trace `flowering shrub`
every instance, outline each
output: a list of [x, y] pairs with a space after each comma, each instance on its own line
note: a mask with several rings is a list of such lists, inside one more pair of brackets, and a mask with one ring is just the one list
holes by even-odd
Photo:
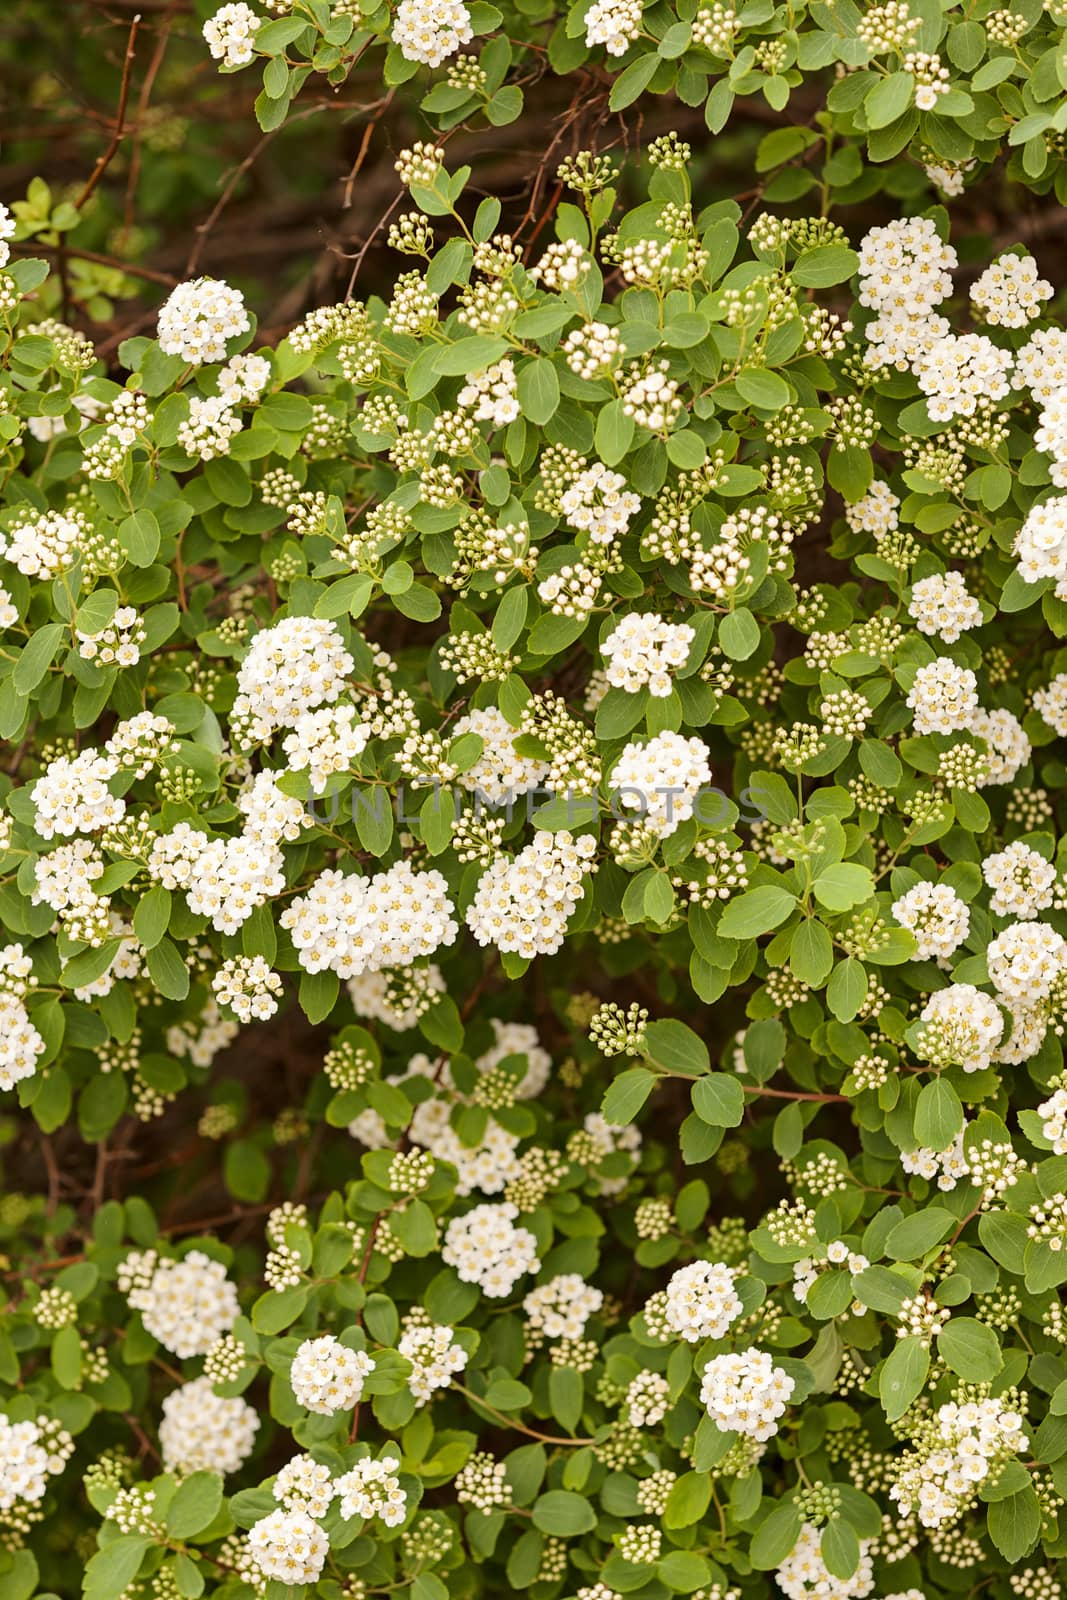
[[[705, 195], [689, 143], [662, 133], [637, 156], [581, 148], [555, 162], [558, 193], [531, 239], [443, 143], [415, 137], [396, 153], [391, 281], [260, 333], [253, 294], [208, 271], [159, 288], [149, 325], [100, 349], [63, 319], [69, 261], [25, 200], [0, 209], [0, 739], [0, 1086], [6, 1093], [0, 1340], [0, 1579], [4, 1600], [464, 1598], [511, 1587], [543, 1600], [935, 1599], [961, 1593], [1058, 1600], [1067, 1541], [1067, 1072], [1067, 839], [1058, 833], [1067, 774], [1067, 342], [1054, 250], [971, 234], [935, 204], [918, 164], [949, 197], [995, 162], [1040, 194], [1060, 187], [1062, 25], [1055, 10], [876, 7], [579, 7], [569, 14], [404, 0], [394, 9], [301, 2], [205, 15], [203, 39], [226, 70], [266, 57], [259, 120], [269, 136], [310, 73], [337, 83], [387, 33], [386, 100], [424, 65], [447, 70], [420, 102], [439, 127], [519, 118], [523, 73], [579, 71], [588, 49], [606, 51], [615, 111], [651, 89], [726, 123], [736, 93], [783, 112], [803, 73], [820, 79], [814, 126], [767, 133], [752, 204]], [[872, 222], [862, 145], [900, 206]]]

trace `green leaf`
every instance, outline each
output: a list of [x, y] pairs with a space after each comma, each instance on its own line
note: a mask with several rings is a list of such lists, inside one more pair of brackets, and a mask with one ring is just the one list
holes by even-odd
[[835, 862], [823, 869], [814, 882], [814, 894], [819, 903], [831, 912], [838, 913], [849, 910], [871, 898], [874, 892], [874, 881], [870, 869], [859, 864], [850, 862]]
[[710, 1057], [706, 1044], [690, 1027], [675, 1018], [651, 1021], [645, 1028], [647, 1058], [666, 1071], [688, 1077], [695, 1077], [709, 1071]]
[[560, 395], [559, 379], [554, 365], [549, 359], [539, 358], [521, 365], [517, 373], [517, 389], [519, 403], [525, 420], [541, 427], [553, 416], [559, 405]]
[[711, 1073], [696, 1080], [693, 1085], [691, 1097], [694, 1111], [701, 1121], [713, 1127], [735, 1127], [741, 1124], [744, 1113], [745, 1098], [743, 1089], [736, 1079], [722, 1073]]
[[586, 1496], [571, 1491], [561, 1490], [551, 1490], [539, 1496], [532, 1509], [533, 1525], [546, 1535], [567, 1538], [591, 1531], [596, 1526], [596, 1513]]
[[888, 1422], [896, 1421], [904, 1414], [922, 1391], [930, 1370], [930, 1351], [918, 1336], [910, 1335], [897, 1341], [882, 1367], [879, 1380], [879, 1392]]
[[916, 1139], [920, 1145], [938, 1152], [945, 1150], [953, 1143], [963, 1126], [964, 1118], [963, 1107], [955, 1090], [946, 1079], [939, 1077], [924, 1086], [917, 1101], [914, 1130]]
[[679, 1477], [671, 1487], [663, 1519], [664, 1526], [670, 1529], [690, 1527], [701, 1520], [710, 1504], [712, 1485], [712, 1479], [709, 1473], [701, 1473], [690, 1471]]
[[63, 1389], [72, 1390], [79, 1388], [82, 1380], [82, 1353], [80, 1336], [76, 1325], [70, 1325], [59, 1330], [53, 1338], [51, 1352], [51, 1364], [56, 1380]]
[[633, 1122], [644, 1105], [656, 1084], [656, 1075], [644, 1068], [637, 1067], [623, 1072], [609, 1085], [602, 1104], [602, 1114], [607, 1122], [616, 1125], [625, 1125]]
[[760, 1525], [752, 1539], [750, 1550], [751, 1565], [757, 1570], [768, 1571], [778, 1567], [793, 1550], [802, 1527], [803, 1518], [796, 1506], [789, 1502], [779, 1502]]
[[18, 657], [11, 675], [11, 684], [18, 695], [29, 695], [35, 690], [48, 671], [65, 636], [69, 637], [67, 628], [62, 623], [52, 623], [37, 629]]
[[868, 993], [868, 978], [865, 968], [857, 958], [850, 956], [835, 965], [827, 989], [827, 1004], [834, 1017], [845, 1023], [852, 1021], [861, 1009]]
[[989, 1506], [987, 1524], [990, 1539], [997, 1550], [1010, 1563], [1020, 1562], [1032, 1549], [1040, 1536], [1042, 1519], [1040, 1504], [1032, 1486], [1028, 1486], [1016, 1493]]
[[747, 660], [758, 647], [760, 640], [760, 630], [757, 621], [749, 610], [741, 608], [730, 613], [721, 620], [718, 632], [718, 641], [725, 655], [734, 660]]
[[171, 893], [161, 885], [157, 884], [152, 886], [142, 898], [135, 909], [133, 921], [135, 936], [146, 950], [152, 949], [159, 944], [169, 925], [172, 906]]
[[917, 1261], [937, 1245], [956, 1225], [956, 1218], [946, 1211], [935, 1206], [905, 1218], [891, 1229], [885, 1241], [885, 1252], [893, 1261]]
[[822, 924], [812, 919], [805, 919], [794, 930], [790, 947], [789, 962], [791, 972], [813, 989], [821, 989], [833, 967], [833, 945], [829, 933]]
[[610, 93], [609, 108], [613, 113], [630, 105], [642, 94], [655, 74], [660, 64], [660, 60], [654, 50], [640, 56], [623, 70], [615, 80]]
[[850, 1578], [858, 1568], [861, 1554], [859, 1539], [849, 1523], [840, 1514], [830, 1517], [822, 1531], [820, 1541], [820, 1552], [827, 1569], [833, 1577], [843, 1580]]
[[877, 129], [887, 126], [907, 111], [911, 103], [916, 81], [910, 72], [899, 71], [877, 80], [864, 99], [864, 111], [869, 127]]
[[197, 1471], [180, 1483], [170, 1503], [166, 1518], [167, 1532], [177, 1539], [188, 1539], [208, 1527], [217, 1515], [222, 1503], [223, 1485], [221, 1476], [213, 1472]]
[[756, 937], [781, 925], [796, 908], [797, 900], [794, 894], [778, 886], [769, 885], [758, 887], [748, 891], [729, 902], [719, 923], [719, 931], [723, 938], [747, 939]]
[[91, 1558], [85, 1570], [84, 1583], [84, 1600], [117, 1600], [136, 1575], [146, 1552], [152, 1547], [153, 1540], [141, 1535], [123, 1535], [111, 1541]]
[[738, 392], [745, 401], [761, 409], [774, 412], [790, 404], [794, 396], [792, 389], [780, 375], [765, 368], [747, 367], [740, 372], [735, 381]]
[[987, 1382], [994, 1378], [1003, 1363], [999, 1342], [992, 1328], [972, 1318], [957, 1318], [953, 1317], [937, 1337], [938, 1352], [951, 1370], [966, 1381]]
[[161, 938], [159, 942], [146, 953], [146, 964], [152, 980], [160, 994], [170, 1000], [184, 1000], [189, 993], [190, 981], [185, 962], [173, 942], [166, 938]]

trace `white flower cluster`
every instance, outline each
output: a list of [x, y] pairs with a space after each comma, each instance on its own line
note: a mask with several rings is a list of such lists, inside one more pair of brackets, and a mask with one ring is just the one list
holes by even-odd
[[17, 942], [0, 949], [0, 1088], [10, 1090], [20, 1081], [33, 1075], [39, 1058], [45, 1051], [45, 1041], [31, 1021], [24, 1002], [26, 994], [37, 983], [32, 974], [32, 960], [24, 951], [22, 944]]
[[168, 1350], [182, 1359], [205, 1354], [218, 1337], [231, 1331], [240, 1311], [236, 1289], [227, 1277], [225, 1267], [199, 1250], [193, 1250], [179, 1260], [156, 1257], [155, 1252], [133, 1253], [120, 1267], [118, 1282], [132, 1309], [139, 1311], [146, 1331]]
[[990, 1065], [993, 1052], [1003, 1033], [1003, 1019], [996, 1003], [972, 985], [960, 983], [951, 985], [934, 993], [920, 1014], [920, 1020], [927, 1025], [924, 1046], [930, 1059], [930, 1050], [936, 1050], [936, 1059], [950, 1061], [970, 1072], [983, 1070]]
[[845, 517], [850, 528], [855, 532], [870, 532], [878, 541], [895, 530], [899, 525], [898, 509], [901, 502], [889, 485], [880, 480], [874, 480], [865, 496], [861, 500], [845, 504]]
[[306, 1511], [278, 1509], [255, 1523], [249, 1531], [248, 1542], [255, 1563], [263, 1577], [289, 1586], [315, 1583], [321, 1574], [329, 1548], [328, 1536]]
[[986, 958], [990, 979], [998, 993], [1009, 1006], [1029, 1007], [1048, 998], [1057, 979], [1067, 968], [1067, 941], [1052, 928], [1044, 924], [1024, 921], [1012, 924], [995, 937], [987, 947]]
[[483, 749], [476, 762], [460, 775], [459, 781], [466, 790], [480, 794], [490, 805], [502, 805], [542, 784], [549, 771], [548, 764], [534, 758], [517, 755], [514, 742], [520, 735], [520, 731], [512, 727], [497, 707], [475, 708], [456, 721], [453, 731], [455, 739], [470, 732], [482, 739]]
[[743, 1312], [742, 1303], [736, 1292], [733, 1271], [724, 1264], [701, 1259], [675, 1271], [667, 1284], [664, 1318], [669, 1328], [688, 1343], [697, 1343], [705, 1339], [722, 1339], [731, 1325]]
[[227, 68], [239, 68], [249, 63], [253, 56], [255, 35], [263, 21], [243, 0], [224, 5], [203, 24], [202, 33], [212, 57]]
[[329, 1415], [351, 1410], [361, 1399], [365, 1380], [375, 1369], [375, 1361], [363, 1351], [351, 1349], [343, 1344], [333, 1335], [325, 1335], [301, 1342], [294, 1356], [290, 1373], [290, 1381], [298, 1403], [316, 1414]]
[[539, 1269], [536, 1240], [528, 1229], [514, 1226], [519, 1210], [510, 1202], [480, 1204], [464, 1215], [452, 1219], [448, 1225], [442, 1255], [445, 1264], [454, 1267], [462, 1281], [477, 1284], [486, 1296], [497, 1299], [507, 1297], [520, 1277]]
[[917, 670], [905, 704], [914, 712], [914, 726], [917, 734], [950, 733], [968, 729], [972, 724], [978, 705], [976, 675], [969, 669], [958, 666], [950, 657], [941, 656]]
[[243, 1023], [267, 1020], [278, 1011], [277, 997], [283, 992], [282, 979], [270, 967], [263, 956], [243, 956], [227, 959], [212, 979], [212, 991], [219, 1004], [228, 1006]]
[[296, 720], [293, 731], [284, 738], [283, 747], [289, 768], [294, 771], [308, 770], [311, 789], [314, 794], [324, 794], [332, 774], [350, 772], [370, 739], [370, 727], [359, 720], [355, 706], [340, 704], [302, 713]]
[[776, 1583], [789, 1600], [864, 1600], [875, 1587], [871, 1541], [859, 1540], [859, 1562], [851, 1576], [843, 1579], [830, 1572], [822, 1555], [820, 1531], [810, 1523], [804, 1523], [791, 1551], [775, 1572]]
[[367, 1458], [360, 1461], [348, 1472], [336, 1480], [335, 1490], [340, 1502], [341, 1516], [346, 1519], [357, 1516], [367, 1519], [378, 1517], [387, 1528], [399, 1525], [406, 1515], [407, 1497], [400, 1485], [396, 1470], [398, 1462], [391, 1458], [379, 1460]]
[[296, 898], [279, 919], [282, 927], [290, 931], [302, 968], [311, 973], [330, 970], [347, 979], [369, 970], [404, 967], [454, 941], [458, 930], [444, 877], [434, 869], [415, 871], [402, 859], [387, 870], [367, 879], [330, 869], [320, 875], [305, 894]]
[[932, 342], [912, 364], [920, 390], [927, 396], [927, 407], [932, 420], [948, 422], [957, 417], [972, 417], [980, 409], [1002, 398], [1011, 391], [1010, 376], [1013, 364], [1012, 352], [998, 348], [987, 336], [972, 333], [960, 336], [948, 334]]
[[560, 512], [569, 526], [579, 532], [588, 532], [594, 545], [609, 545], [626, 532], [630, 522], [640, 509], [640, 497], [626, 488], [626, 478], [601, 463], [597, 462], [580, 472], [560, 497]]
[[33, 1504], [42, 1499], [48, 1486], [48, 1478], [61, 1472], [70, 1453], [52, 1445], [41, 1419], [13, 1422], [6, 1416], [0, 1413], [0, 1513], [10, 1513], [18, 1502]]
[[177, 442], [186, 453], [202, 461], [207, 461], [229, 454], [232, 438], [242, 430], [242, 420], [221, 396], [192, 396], [189, 401], [189, 416], [178, 425]]
[[579, 1339], [583, 1336], [588, 1319], [601, 1309], [604, 1299], [602, 1291], [586, 1282], [578, 1273], [567, 1273], [556, 1276], [532, 1290], [525, 1296], [522, 1306], [527, 1318], [527, 1329], [536, 1344], [542, 1340]]
[[157, 330], [160, 347], [166, 354], [179, 356], [194, 366], [225, 361], [227, 341], [249, 330], [251, 325], [241, 292], [221, 280], [203, 277], [178, 285], [159, 311]]
[[119, 769], [113, 757], [90, 748], [73, 757], [60, 756], [50, 763], [31, 789], [31, 799], [35, 808], [34, 827], [43, 838], [98, 832], [120, 821], [125, 814], [125, 802], [111, 794], [106, 785]]
[[224, 839], [209, 840], [206, 834], [181, 821], [169, 833], [160, 835], [154, 840], [148, 863], [149, 875], [169, 890], [184, 889], [190, 910], [209, 917], [217, 932], [235, 933], [256, 908], [286, 887], [281, 853], [275, 841], [246, 830], [242, 834]]
[[454, 1376], [465, 1369], [468, 1359], [467, 1353], [454, 1339], [453, 1329], [447, 1326], [414, 1324], [405, 1330], [397, 1345], [398, 1352], [412, 1363], [412, 1369], [406, 1382], [419, 1407], [432, 1400], [434, 1391], [449, 1387]]
[[889, 1496], [897, 1505], [901, 1516], [917, 1516], [923, 1527], [936, 1528], [955, 1519], [976, 1496], [979, 1486], [996, 1466], [1028, 1445], [1021, 1414], [1007, 1406], [1003, 1399], [989, 1398], [965, 1403], [948, 1402], [937, 1409], [930, 1449], [908, 1453], [894, 1483], [889, 1487]]
[[622, 56], [640, 33], [642, 14], [642, 0], [595, 0], [584, 16], [586, 46], [590, 47], [602, 43], [610, 55]]
[[642, 1371], [631, 1381], [626, 1394], [627, 1419], [631, 1427], [639, 1428], [653, 1426], [665, 1416], [669, 1405], [670, 1385], [666, 1377], [651, 1371]]
[[1052, 298], [1054, 291], [1050, 283], [1039, 277], [1037, 264], [1032, 256], [1008, 253], [999, 257], [986, 268], [970, 288], [971, 303], [984, 313], [989, 324], [1013, 328], [1024, 327], [1041, 313], [1042, 304]]
[[951, 571], [944, 574], [934, 574], [913, 584], [908, 610], [922, 634], [938, 636], [944, 643], [953, 643], [965, 632], [982, 624], [981, 604], [968, 592], [963, 576], [957, 572]]
[[620, 809], [635, 811], [642, 823], [660, 838], [669, 837], [684, 822], [692, 817], [701, 792], [712, 781], [707, 746], [698, 736], [687, 737], [671, 731], [663, 731], [641, 745], [631, 742], [625, 746], [612, 772], [611, 781]]
[[1052, 497], [1030, 509], [1017, 535], [1014, 548], [1020, 574], [1027, 582], [1035, 583], [1047, 577], [1057, 581], [1057, 597], [1067, 596], [1067, 496], [1061, 495]]
[[860, 244], [860, 304], [878, 313], [866, 329], [868, 363], [875, 366], [891, 365], [905, 370], [933, 341], [949, 333], [946, 319], [934, 315], [934, 308], [952, 292], [951, 271], [958, 265], [953, 247], [943, 244], [931, 219], [915, 217], [898, 219], [869, 231]]
[[496, 427], [505, 427], [521, 415], [518, 398], [517, 381], [513, 362], [506, 358], [486, 369], [469, 374], [457, 396], [456, 404], [460, 409], [469, 410], [476, 421], [489, 421]]
[[743, 1351], [716, 1356], [708, 1363], [703, 1376], [700, 1397], [716, 1427], [725, 1432], [733, 1431], [758, 1441], [764, 1441], [776, 1434], [778, 1419], [783, 1415], [796, 1383], [784, 1370], [775, 1366], [770, 1354], [751, 1347]]
[[73, 563], [87, 530], [82, 517], [51, 510], [35, 516], [20, 511], [19, 519], [12, 528], [0, 533], [0, 557], [14, 565], [24, 576], [43, 579], [51, 578], [66, 570]]
[[591, 381], [611, 371], [622, 350], [621, 340], [615, 330], [603, 322], [593, 321], [571, 331], [563, 341], [562, 347], [569, 367], [580, 378]]
[[257, 634], [238, 672], [237, 693], [230, 722], [239, 724], [250, 740], [268, 741], [280, 727], [295, 727], [302, 715], [337, 700], [344, 690], [346, 677], [353, 672], [354, 663], [332, 621], [305, 617], [287, 617]]
[[317, 1519], [325, 1515], [336, 1493], [336, 1487], [328, 1466], [314, 1460], [310, 1455], [304, 1454], [292, 1458], [277, 1474], [273, 1487], [273, 1494], [286, 1510], [304, 1512]]
[[140, 658], [140, 648], [147, 636], [146, 629], [136, 609], [130, 605], [117, 608], [110, 623], [96, 632], [77, 631], [79, 654], [84, 660], [97, 661], [100, 665], [134, 666]]
[[1042, 1134], [1050, 1142], [1054, 1155], [1067, 1155], [1067, 1088], [1060, 1087], [1055, 1089], [1054, 1093], [1037, 1107], [1037, 1113], [1042, 1123]]
[[633, 694], [646, 685], [654, 698], [665, 698], [672, 693], [672, 671], [685, 664], [695, 632], [689, 625], [669, 623], [657, 613], [628, 613], [601, 644], [601, 652], [607, 662], [606, 677], [612, 686]]
[[966, 939], [970, 928], [970, 913], [967, 905], [949, 885], [920, 881], [894, 902], [891, 909], [898, 923], [914, 933], [919, 959], [933, 958], [944, 964]]
[[271, 363], [265, 356], [258, 354], [240, 353], [233, 356], [219, 372], [216, 380], [221, 397], [228, 406], [236, 407], [243, 403], [252, 403], [258, 400], [271, 378]]
[[405, 59], [436, 67], [473, 38], [470, 13], [461, 0], [401, 0], [394, 15], [392, 37]]
[[990, 901], [990, 910], [996, 915], [1030, 921], [1052, 905], [1056, 871], [1054, 865], [1021, 840], [1016, 840], [1001, 851], [985, 858], [981, 864], [985, 883], [994, 891]]
[[587, 834], [576, 838], [564, 829], [554, 833], [542, 832], [512, 860], [499, 859], [481, 876], [465, 919], [479, 946], [493, 945], [502, 952], [515, 952], [528, 960], [539, 954], [554, 954], [563, 942], [566, 926], [581, 897], [584, 874], [594, 870], [595, 841]]
[[204, 1376], [182, 1385], [164, 1399], [159, 1430], [160, 1447], [165, 1470], [184, 1475], [203, 1470], [225, 1475], [239, 1470], [251, 1452], [260, 1423], [259, 1414], [240, 1397], [217, 1397], [210, 1379]]

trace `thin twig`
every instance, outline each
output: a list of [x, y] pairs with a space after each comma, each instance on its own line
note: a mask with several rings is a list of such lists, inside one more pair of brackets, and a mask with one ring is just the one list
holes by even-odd
[[75, 209], [82, 209], [102, 177], [104, 172], [116, 154], [124, 134], [125, 120], [137, 35], [143, 16], [138, 11], [132, 19], [123, 66], [118, 105], [116, 114], [114, 130], [110, 144], [97, 162], [93, 172], [78, 198], [74, 202]]

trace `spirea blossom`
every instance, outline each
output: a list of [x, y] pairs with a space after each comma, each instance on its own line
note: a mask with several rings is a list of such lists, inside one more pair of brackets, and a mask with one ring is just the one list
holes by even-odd
[[463, 1371], [468, 1361], [467, 1353], [454, 1339], [453, 1328], [437, 1325], [425, 1326], [416, 1324], [406, 1329], [397, 1345], [398, 1352], [412, 1363], [412, 1369], [406, 1382], [419, 1407], [432, 1400], [435, 1391], [447, 1388], [455, 1375]]
[[238, 673], [238, 691], [231, 718], [247, 728], [249, 739], [268, 741], [279, 727], [295, 727], [302, 715], [338, 700], [355, 665], [332, 621], [307, 617], [288, 617], [257, 633]]
[[499, 805], [540, 786], [548, 774], [548, 764], [531, 757], [517, 755], [514, 743], [521, 731], [512, 727], [496, 706], [470, 711], [455, 723], [453, 731], [454, 739], [471, 732], [483, 740], [483, 750], [477, 760], [460, 775], [459, 781], [467, 790], [480, 794], [491, 805]]
[[1037, 264], [1032, 256], [1008, 253], [999, 257], [987, 267], [971, 286], [970, 295], [971, 303], [984, 313], [988, 323], [1011, 328], [1023, 327], [1041, 314], [1042, 304], [1053, 297], [1053, 285], [1038, 276]]
[[541, 832], [513, 860], [496, 860], [482, 876], [466, 914], [467, 925], [479, 946], [493, 945], [502, 952], [515, 952], [528, 959], [538, 954], [554, 954], [563, 942], [566, 926], [581, 897], [584, 875], [594, 869], [595, 842], [588, 834], [574, 838], [566, 829], [553, 833]]
[[944, 574], [934, 574], [914, 584], [908, 609], [921, 633], [936, 636], [946, 643], [953, 643], [966, 631], [979, 626], [983, 620], [980, 603], [968, 593], [963, 576], [955, 571]]
[[640, 497], [627, 489], [624, 476], [597, 462], [580, 472], [560, 499], [560, 513], [569, 526], [580, 532], [588, 532], [593, 545], [609, 545], [625, 533], [632, 519], [640, 509]]
[[447, 1229], [442, 1257], [446, 1265], [454, 1267], [462, 1281], [477, 1284], [488, 1298], [502, 1298], [509, 1295], [520, 1277], [539, 1269], [536, 1240], [527, 1228], [514, 1226], [517, 1208], [509, 1202], [480, 1204], [462, 1216], [453, 1218]]
[[263, 1576], [289, 1586], [315, 1583], [322, 1572], [329, 1549], [329, 1542], [326, 1534], [307, 1512], [300, 1510], [289, 1511], [278, 1509], [255, 1523], [249, 1531], [248, 1540], [253, 1558]]
[[350, 1411], [361, 1398], [366, 1377], [375, 1370], [375, 1361], [363, 1351], [349, 1348], [331, 1334], [302, 1341], [295, 1354], [290, 1372], [290, 1380], [296, 1400], [308, 1410], [321, 1415], [332, 1415], [342, 1411]]
[[1032, 922], [1017, 922], [1002, 931], [987, 947], [986, 958], [991, 982], [1007, 1003], [1028, 1007], [1048, 997], [1056, 980], [1067, 968], [1067, 941], [1054, 929], [1044, 924]]
[[239, 1470], [251, 1452], [260, 1423], [259, 1414], [241, 1398], [216, 1396], [210, 1378], [202, 1377], [180, 1386], [164, 1399], [159, 1434], [164, 1470], [184, 1475], [203, 1470], [224, 1475]]
[[1002, 1035], [1004, 1024], [1002, 1015], [994, 1000], [971, 985], [958, 983], [935, 992], [922, 1010], [919, 1018], [926, 1026], [924, 1034], [924, 1053], [928, 1059], [960, 1065], [967, 1073], [982, 1070], [990, 1064], [993, 1051]]
[[933, 958], [945, 962], [966, 939], [970, 925], [970, 913], [967, 905], [949, 885], [920, 881], [894, 902], [891, 909], [898, 923], [915, 934], [919, 959]]
[[698, 1260], [675, 1271], [667, 1284], [664, 1316], [668, 1326], [684, 1340], [690, 1343], [697, 1343], [705, 1339], [722, 1339], [731, 1325], [742, 1313], [743, 1307], [734, 1285], [734, 1272], [723, 1263]]
[[57, 1462], [47, 1447], [45, 1437], [38, 1422], [27, 1420], [12, 1422], [7, 1416], [0, 1414], [0, 1512], [9, 1513], [19, 1502], [34, 1504], [43, 1498], [48, 1486], [48, 1477], [62, 1469], [62, 1462]]
[[160, 309], [158, 320], [158, 339], [163, 353], [178, 356], [193, 366], [225, 361], [227, 341], [249, 330], [251, 326], [242, 294], [221, 280], [204, 277], [178, 285]]
[[394, 14], [392, 37], [405, 59], [436, 67], [473, 38], [470, 13], [461, 0], [401, 0]]
[[[147, 1281], [142, 1281], [134, 1266], [129, 1268], [127, 1296], [130, 1306], [140, 1312], [145, 1329], [168, 1350], [182, 1358], [205, 1354], [217, 1338], [231, 1331], [239, 1313], [237, 1290], [227, 1277], [225, 1266], [194, 1249], [181, 1259], [162, 1258], [155, 1262]], [[123, 1288], [123, 1275], [120, 1270], [119, 1287]]]
[[700, 1397], [715, 1425], [723, 1432], [734, 1431], [761, 1442], [777, 1433], [777, 1421], [784, 1413], [795, 1386], [794, 1380], [782, 1369], [775, 1366], [770, 1355], [752, 1347], [743, 1351], [716, 1356], [708, 1363], [703, 1376]]
[[390, 1458], [381, 1460], [365, 1459], [360, 1461], [348, 1472], [337, 1479], [335, 1485], [342, 1518], [357, 1516], [367, 1519], [378, 1517], [386, 1527], [398, 1526], [405, 1519], [407, 1498], [397, 1475], [398, 1462]]
[[976, 676], [970, 669], [958, 666], [951, 658], [943, 656], [917, 670], [906, 703], [914, 714], [914, 726], [917, 734], [948, 733], [968, 728], [978, 707]]
[[404, 967], [454, 941], [458, 930], [444, 877], [435, 869], [416, 871], [403, 859], [387, 870], [367, 879], [330, 869], [320, 874], [306, 894], [296, 898], [280, 917], [281, 926], [290, 931], [302, 967], [310, 973], [332, 970], [346, 979], [367, 971]]
[[712, 781], [707, 747], [698, 736], [687, 737], [665, 730], [643, 744], [627, 743], [613, 769], [610, 780], [621, 810], [634, 811], [647, 826], [662, 839], [671, 836], [684, 821], [692, 817], [701, 792]]
[[601, 652], [606, 662], [606, 677], [612, 686], [634, 693], [646, 685], [652, 697], [665, 698], [672, 692], [672, 674], [685, 663], [695, 633], [689, 625], [668, 623], [657, 613], [629, 613], [602, 642]]
[[227, 68], [238, 68], [249, 63], [253, 59], [255, 35], [263, 21], [243, 0], [236, 3], [226, 3], [203, 24], [202, 33], [213, 58]]

